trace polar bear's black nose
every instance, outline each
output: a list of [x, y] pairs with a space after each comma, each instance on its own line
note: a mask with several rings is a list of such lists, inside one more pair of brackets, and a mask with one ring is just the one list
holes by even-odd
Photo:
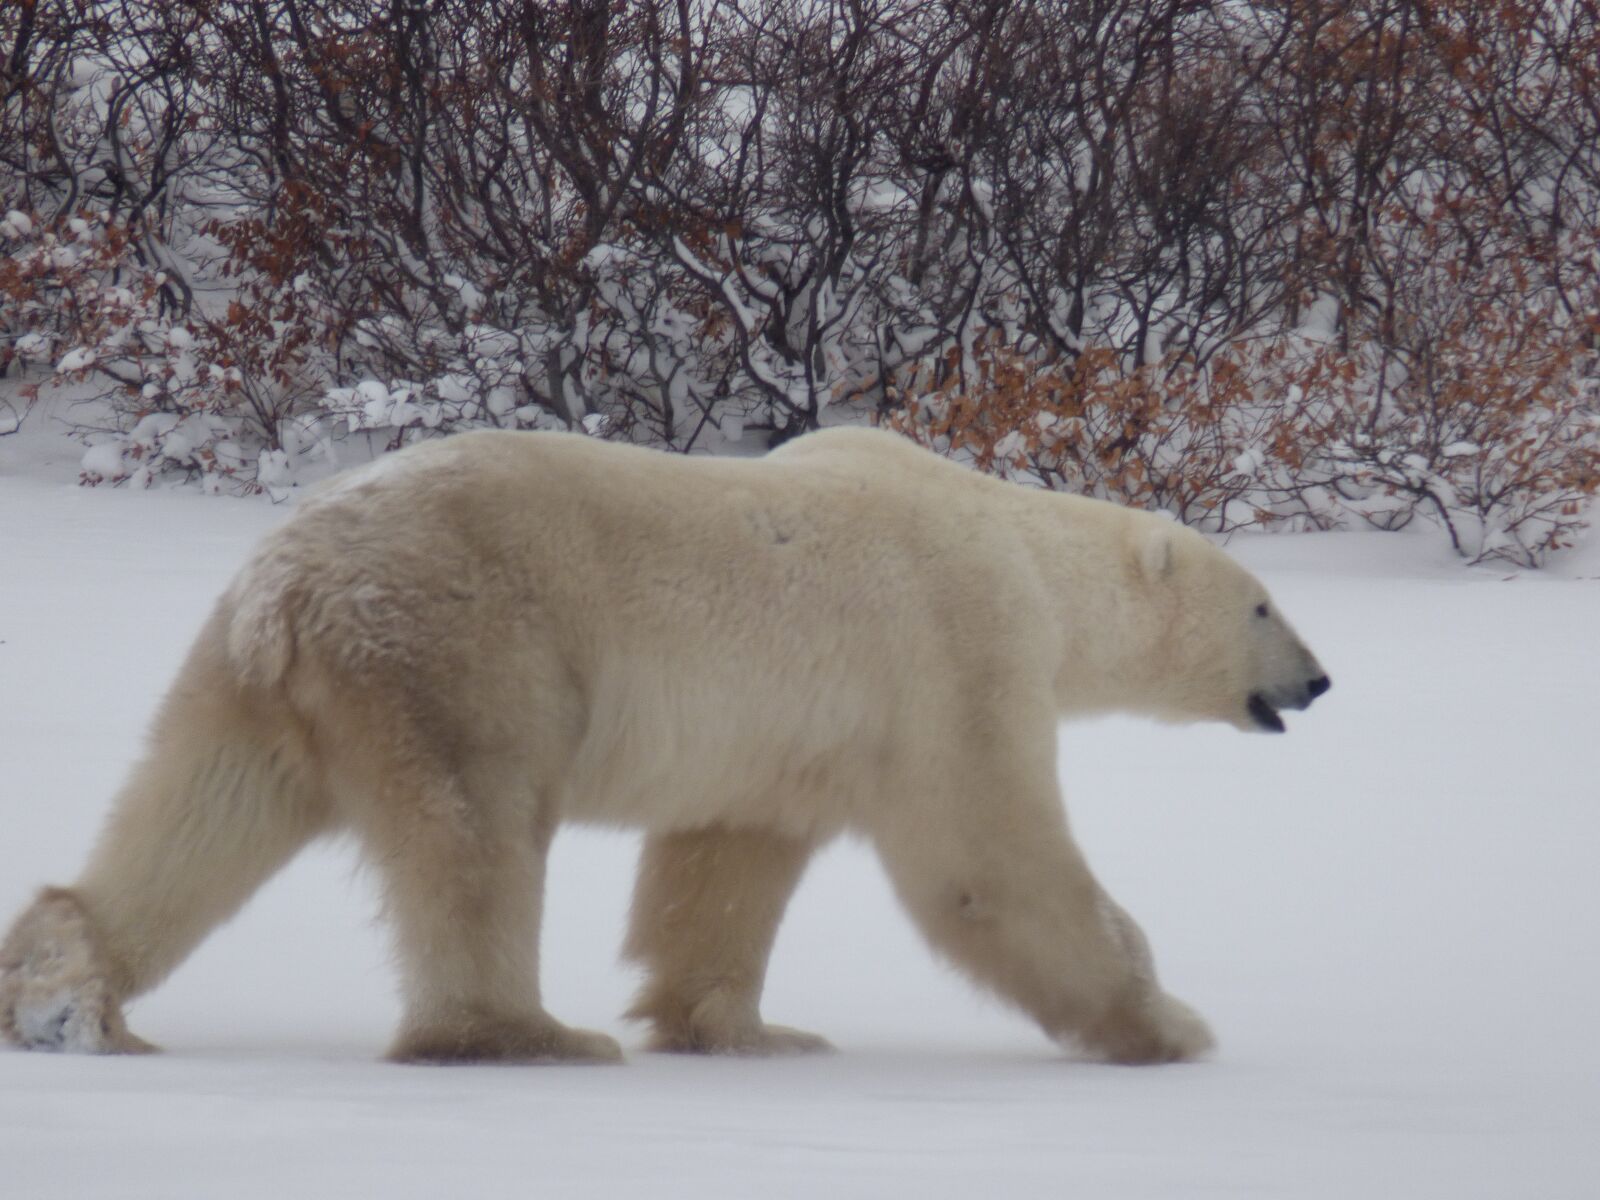
[[1326, 693], [1331, 687], [1331, 679], [1324, 674], [1307, 682], [1307, 688], [1310, 699], [1314, 699]]

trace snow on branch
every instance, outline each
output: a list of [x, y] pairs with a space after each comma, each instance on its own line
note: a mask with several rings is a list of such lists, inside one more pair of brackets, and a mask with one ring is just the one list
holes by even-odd
[[0, 10], [0, 435], [15, 428], [39, 388], [71, 388], [86, 439], [85, 481], [143, 483], [178, 474], [218, 491], [285, 490], [350, 440], [390, 447], [468, 427], [565, 428], [688, 451], [775, 443], [831, 420], [881, 420], [984, 469], [1164, 509], [1203, 527], [1434, 524], [1465, 558], [1535, 564], [1576, 537], [1600, 481], [1600, 18], [1592, 8], [1513, 0], [1487, 7], [1321, 0], [1285, 7], [1123, 0], [1092, 5], [1022, 0], [933, 5], [912, 0], [414, 4], [42, 0]]

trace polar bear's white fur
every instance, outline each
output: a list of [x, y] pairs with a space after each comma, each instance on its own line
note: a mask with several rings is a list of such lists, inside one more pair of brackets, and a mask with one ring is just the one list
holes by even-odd
[[1068, 832], [1056, 781], [1058, 718], [1114, 710], [1273, 729], [1327, 687], [1326, 677], [1251, 576], [1199, 536], [1156, 516], [986, 479], [881, 431], [839, 430], [806, 436], [759, 460], [692, 459], [557, 434], [472, 434], [424, 445], [335, 483], [268, 539], [205, 624], [155, 722], [149, 753], [124, 786], [86, 871], [72, 888], [45, 890], [0, 946], [0, 1032], [19, 1046], [112, 1052], [148, 1049], [123, 1024], [122, 1003], [155, 985], [312, 837], [353, 830], [382, 881], [403, 974], [405, 1017], [391, 1055], [400, 1060], [617, 1059], [614, 1040], [561, 1025], [542, 1009], [537, 978], [539, 909], [547, 846], [559, 820], [629, 825], [648, 831], [626, 950], [647, 972], [633, 1015], [648, 1021], [658, 1049], [756, 1053], [822, 1048], [820, 1037], [763, 1024], [757, 1006], [776, 926], [810, 854], [843, 830], [874, 843], [902, 900], [936, 949], [1062, 1040], [1119, 1063], [1190, 1059], [1211, 1044], [1204, 1022], [1158, 987], [1144, 935], [1097, 884]]

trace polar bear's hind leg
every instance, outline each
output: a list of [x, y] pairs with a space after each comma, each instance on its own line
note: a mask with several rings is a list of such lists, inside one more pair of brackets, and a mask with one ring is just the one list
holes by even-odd
[[46, 889], [14, 926], [0, 952], [0, 1036], [24, 1049], [89, 1053], [143, 1053], [154, 1048], [128, 1031], [114, 987], [112, 970], [77, 896], [65, 889]]
[[357, 831], [380, 875], [386, 917], [394, 929], [404, 994], [404, 1023], [388, 1057], [401, 1062], [617, 1062], [621, 1049], [609, 1035], [566, 1027], [542, 1009], [538, 978], [538, 940], [546, 857], [554, 826], [553, 816], [528, 794], [531, 769], [519, 759], [474, 756], [451, 770], [441, 757], [412, 754], [394, 757], [387, 774], [374, 779], [372, 802], [355, 806]]
[[308, 772], [297, 732], [273, 697], [239, 686], [222, 655], [216, 619], [203, 632], [154, 723], [148, 752], [117, 795], [98, 845], [81, 877], [70, 889], [48, 888], [16, 921], [0, 948], [0, 1036], [26, 1048], [99, 1053], [141, 1052], [153, 1048], [127, 1031], [121, 1006], [163, 980], [215, 926], [231, 917], [257, 888], [328, 824], [329, 814]]

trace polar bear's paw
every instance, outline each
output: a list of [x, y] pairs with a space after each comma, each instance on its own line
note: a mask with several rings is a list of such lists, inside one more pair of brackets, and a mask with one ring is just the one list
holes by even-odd
[[393, 1062], [443, 1064], [489, 1063], [619, 1063], [624, 1059], [618, 1041], [603, 1033], [567, 1027], [546, 1016], [503, 1016], [472, 1013], [459, 1015], [454, 1020], [415, 1025], [404, 1029], [387, 1055]]
[[711, 1054], [757, 1057], [779, 1057], [832, 1052], [834, 1048], [831, 1043], [819, 1035], [790, 1027], [758, 1023], [741, 1029], [714, 1031], [657, 1027], [646, 1044], [649, 1050], [662, 1053]]
[[148, 1053], [155, 1048], [127, 1030], [110, 978], [110, 973], [95, 941], [88, 918], [76, 896], [67, 890], [47, 889], [18, 920], [0, 947], [0, 1037], [27, 1050], [101, 1054]]
[[4, 984], [0, 984], [0, 1025], [9, 1039], [23, 1049], [86, 1054], [132, 1054], [153, 1052], [155, 1047], [134, 1035], [122, 1025], [120, 1013], [100, 995], [92, 991], [86, 994], [64, 990], [41, 995], [38, 988], [27, 989], [13, 1004]]
[[762, 1022], [753, 1006], [733, 999], [720, 992], [714, 992], [686, 1011], [677, 1005], [636, 1006], [629, 1016], [652, 1021], [653, 1029], [646, 1048], [662, 1053], [713, 1054], [758, 1057], [778, 1057], [830, 1052], [835, 1048], [823, 1037], [806, 1031]]
[[1206, 1022], [1185, 1003], [1165, 993], [1158, 993], [1137, 1004], [1117, 1007], [1091, 1029], [1083, 1031], [1077, 1039], [1091, 1056], [1116, 1064], [1141, 1065], [1193, 1061], [1203, 1057], [1215, 1047], [1215, 1040]]

